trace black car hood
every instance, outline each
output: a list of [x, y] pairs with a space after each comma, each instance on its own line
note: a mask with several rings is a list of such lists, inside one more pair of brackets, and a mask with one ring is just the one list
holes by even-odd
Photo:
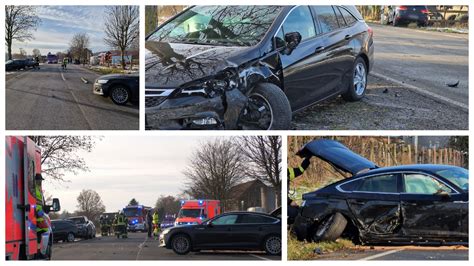
[[140, 77], [136, 74], [108, 74], [106, 75], [100, 76], [99, 79], [109, 79], [107, 80], [114, 79], [118, 79], [131, 78], [135, 78]]
[[202, 45], [175, 43], [171, 43], [152, 41], [146, 41], [145, 67], [146, 73], [145, 82], [147, 86], [175, 88], [192, 81], [198, 80], [216, 74], [229, 67], [235, 67], [242, 63], [239, 55], [244, 51], [249, 49], [249, 47], [245, 47]]
[[355, 175], [361, 172], [362, 170], [379, 168], [376, 164], [369, 160], [353, 152], [345, 146], [338, 142], [333, 140], [320, 139], [309, 142], [305, 145], [297, 154], [302, 157], [306, 157], [310, 155], [313, 155], [327, 162], [344, 171]]

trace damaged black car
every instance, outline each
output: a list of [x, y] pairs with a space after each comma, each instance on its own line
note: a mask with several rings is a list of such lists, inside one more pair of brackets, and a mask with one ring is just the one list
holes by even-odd
[[252, 129], [259, 130], [278, 129], [283, 130], [290, 129], [292, 113], [326, 99], [340, 95], [348, 101], [360, 100], [365, 94], [367, 83], [367, 75], [373, 64], [373, 46], [372, 32], [354, 6], [194, 6], [185, 10], [160, 26], [146, 38], [146, 80], [145, 96], [147, 129]]
[[322, 139], [307, 143], [298, 154], [305, 157], [315, 156], [329, 163], [341, 172], [352, 176], [315, 191], [303, 195], [303, 201], [291, 229], [299, 240], [318, 241], [333, 241], [341, 236], [363, 244], [416, 244], [421, 245], [468, 244], [468, 171], [464, 168], [447, 165], [433, 165], [423, 164], [381, 167], [353, 152], [337, 141]]

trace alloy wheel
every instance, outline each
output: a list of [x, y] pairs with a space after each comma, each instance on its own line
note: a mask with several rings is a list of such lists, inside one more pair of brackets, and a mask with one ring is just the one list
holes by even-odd
[[266, 98], [262, 95], [257, 93], [253, 93], [249, 98], [249, 106], [246, 110], [245, 118], [241, 120], [243, 125], [243, 129], [252, 130], [267, 130], [272, 128], [273, 122], [273, 111], [270, 104]]
[[265, 243], [266, 250], [271, 254], [279, 254], [281, 251], [281, 238], [277, 236], [272, 236], [268, 238], [267, 239]]
[[111, 96], [116, 103], [123, 104], [127, 102], [128, 100], [128, 90], [123, 87], [117, 87], [113, 89], [112, 94]]
[[190, 244], [188, 238], [184, 236], [176, 236], [173, 240], [173, 248], [176, 252], [181, 253], [186, 253], [189, 249]]
[[366, 88], [367, 80], [367, 78], [365, 66], [362, 62], [358, 62], [354, 69], [353, 82], [353, 84], [355, 93], [359, 96], [363, 94]]

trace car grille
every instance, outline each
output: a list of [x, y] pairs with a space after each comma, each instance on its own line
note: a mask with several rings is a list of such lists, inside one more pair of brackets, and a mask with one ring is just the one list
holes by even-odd
[[170, 89], [152, 88], [146, 88], [145, 91], [145, 104], [146, 108], [154, 107], [159, 105], [166, 100], [169, 95], [174, 91], [174, 89]]

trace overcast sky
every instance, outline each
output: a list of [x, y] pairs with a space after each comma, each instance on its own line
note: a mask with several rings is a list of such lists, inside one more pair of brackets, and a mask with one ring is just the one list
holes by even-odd
[[69, 43], [75, 33], [80, 33], [85, 32], [89, 35], [90, 41], [90, 49], [94, 52], [103, 51], [108, 49], [103, 40], [105, 36], [103, 30], [105, 6], [37, 6], [37, 13], [41, 20], [40, 24], [35, 32], [33, 32], [34, 39], [29, 41], [23, 42], [14, 41], [12, 49], [13, 53], [19, 53], [19, 49], [22, 48], [30, 55], [33, 49], [38, 48], [44, 56], [49, 52], [53, 53], [66, 51], [69, 47]]
[[185, 178], [182, 172], [193, 151], [202, 143], [216, 137], [194, 137], [138, 136], [128, 137], [108, 136], [97, 142], [93, 151], [89, 153], [83, 152], [79, 155], [84, 158], [91, 172], [83, 172], [77, 175], [69, 174], [64, 177], [71, 182], [65, 183], [52, 182], [45, 180], [43, 188], [47, 194], [60, 199], [62, 209], [71, 212], [76, 211], [77, 197], [82, 189], [92, 189], [99, 193], [108, 211], [116, 211], [126, 206], [131, 199], [135, 198], [142, 204], [153, 207], [159, 195], [176, 195], [181, 194]]

